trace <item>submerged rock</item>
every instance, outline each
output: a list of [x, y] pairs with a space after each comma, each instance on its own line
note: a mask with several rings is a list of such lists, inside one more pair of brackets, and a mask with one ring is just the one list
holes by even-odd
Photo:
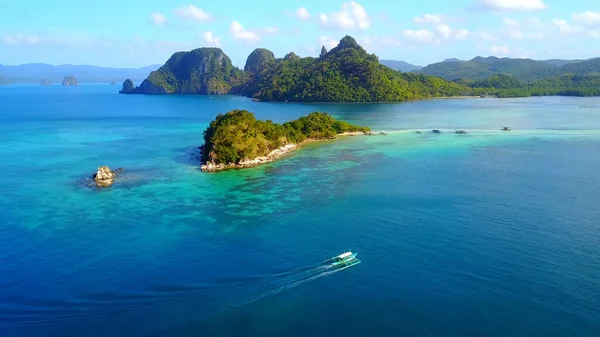
[[98, 168], [97, 173], [93, 175], [93, 177], [97, 187], [107, 187], [113, 184], [116, 176], [124, 171], [121, 167], [112, 172], [108, 166], [102, 166]]

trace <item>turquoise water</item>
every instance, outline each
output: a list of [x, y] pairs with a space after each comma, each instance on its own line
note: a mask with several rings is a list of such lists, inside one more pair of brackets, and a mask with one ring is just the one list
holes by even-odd
[[[436, 100], [401, 104], [314, 105], [254, 103], [241, 97], [155, 96], [125, 96], [115, 94], [113, 85], [86, 85], [78, 87], [0, 86], [1, 185], [0, 206], [0, 336], [305, 336], [309, 335], [392, 336], [596, 336], [600, 330], [600, 245], [600, 211], [596, 199], [600, 182], [600, 98], [557, 98]], [[348, 121], [391, 132], [388, 136], [346, 137], [331, 142], [313, 143], [281, 161], [252, 169], [211, 174], [199, 172], [196, 156], [204, 128], [216, 115], [237, 108], [252, 110], [260, 118], [283, 122], [319, 109]], [[88, 187], [86, 178], [100, 165], [125, 168], [126, 173], [113, 187], [101, 190]], [[323, 260], [349, 249], [358, 252], [362, 263], [343, 270], [332, 268]], [[413, 129], [449, 129], [441, 135], [415, 134]], [[453, 128], [469, 129], [469, 135], [453, 135]], [[515, 131], [496, 131], [505, 124]]]

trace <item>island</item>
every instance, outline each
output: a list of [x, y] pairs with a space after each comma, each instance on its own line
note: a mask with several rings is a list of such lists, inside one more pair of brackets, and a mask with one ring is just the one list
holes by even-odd
[[53, 84], [52, 83], [51, 80], [50, 80], [46, 78], [45, 78], [41, 80], [40, 85], [44, 86], [48, 86]]
[[204, 143], [201, 147], [201, 170], [211, 172], [219, 171], [227, 169], [251, 167], [263, 163], [269, 162], [297, 148], [307, 142], [334, 138], [339, 135], [364, 134], [370, 131], [369, 127], [355, 126], [343, 121], [338, 121], [326, 113], [316, 112], [292, 121], [280, 125], [268, 120], [266, 121], [257, 120], [252, 112], [245, 110], [234, 110], [223, 114], [219, 114], [204, 132]]
[[380, 64], [377, 56], [366, 52], [351, 36], [345, 36], [336, 47], [328, 51], [323, 47], [319, 57], [300, 57], [294, 53], [290, 53], [277, 60], [272, 52], [263, 48], [256, 49], [250, 55], [243, 70], [234, 67], [229, 57], [219, 48], [200, 48], [187, 52], [174, 53], [165, 64], [148, 76], [139, 87], [132, 87], [126, 80], [120, 93], [128, 94], [239, 94], [259, 101], [304, 102], [370, 102], [403, 101], [472, 94], [472, 89], [465, 85], [422, 74], [398, 72]]
[[73, 76], [65, 76], [62, 81], [62, 86], [77, 86], [78, 84], [78, 83], [77, 79]]

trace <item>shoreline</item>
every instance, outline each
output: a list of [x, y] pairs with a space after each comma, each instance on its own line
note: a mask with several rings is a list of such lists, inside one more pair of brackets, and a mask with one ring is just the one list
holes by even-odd
[[244, 160], [239, 163], [219, 164], [215, 164], [207, 162], [202, 162], [200, 168], [202, 172], [217, 172], [232, 169], [240, 169], [253, 167], [272, 162], [292, 153], [306, 144], [310, 143], [330, 140], [335, 139], [340, 136], [342, 137], [346, 136], [367, 135], [368, 133], [358, 131], [360, 132], [345, 132], [337, 135], [333, 138], [325, 139], [309, 139], [297, 144], [286, 144], [272, 151], [265, 156], [255, 158], [251, 160]]

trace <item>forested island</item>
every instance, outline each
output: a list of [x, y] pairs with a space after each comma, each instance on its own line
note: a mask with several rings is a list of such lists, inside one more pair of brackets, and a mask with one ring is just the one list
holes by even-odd
[[319, 57], [300, 57], [293, 53], [288, 53], [283, 59], [276, 59], [273, 53], [266, 49], [256, 49], [248, 58], [243, 71], [233, 66], [229, 58], [220, 48], [201, 48], [186, 52], [175, 53], [164, 65], [150, 75], [139, 87], [131, 86], [131, 81], [126, 82], [121, 93], [128, 94], [238, 94], [262, 101], [317, 102], [367, 102], [402, 101], [471, 94], [472, 90], [464, 85], [421, 74], [398, 72], [380, 64], [377, 56], [366, 52], [351, 36], [345, 36], [337, 46], [328, 52], [324, 47]]
[[367, 133], [371, 128], [360, 126], [355, 126], [343, 121], [336, 120], [330, 115], [320, 112], [315, 112], [295, 120], [281, 124], [276, 124], [269, 120], [265, 121], [257, 120], [252, 112], [245, 110], [234, 110], [223, 114], [219, 114], [204, 132], [204, 143], [201, 147], [202, 153], [202, 161], [201, 170], [206, 171], [218, 171], [226, 169], [248, 167], [271, 161], [303, 144], [308, 141], [332, 139], [341, 134]]

